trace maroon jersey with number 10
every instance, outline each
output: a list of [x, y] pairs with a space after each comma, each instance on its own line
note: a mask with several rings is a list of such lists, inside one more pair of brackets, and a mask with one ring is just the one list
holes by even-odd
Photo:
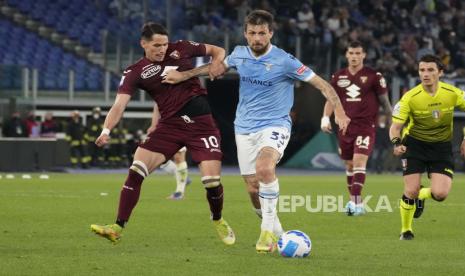
[[[206, 114], [190, 117], [177, 114], [185, 105], [199, 95], [207, 95], [206, 89], [202, 88], [198, 78], [192, 78], [175, 85], [162, 83], [163, 78], [169, 70], [185, 71], [194, 68], [192, 58], [206, 55], [206, 45], [190, 41], [178, 41], [169, 44], [164, 60], [160, 62], [153, 62], [144, 57], [134, 64], [126, 68], [119, 87], [118, 93], [132, 95], [139, 89], [145, 90], [157, 104], [161, 117], [155, 130], [149, 134], [147, 139], [138, 146], [150, 151], [163, 154], [169, 160], [179, 149], [185, 146], [190, 151], [192, 159], [199, 163], [206, 160], [222, 160], [220, 133], [211, 114]], [[202, 100], [199, 96], [196, 100]]]
[[182, 40], [169, 44], [164, 60], [160, 62], [153, 62], [144, 57], [124, 70], [124, 74], [121, 79], [118, 94], [125, 94], [134, 95], [138, 89], [145, 90], [157, 104], [160, 112], [161, 117], [160, 122], [168, 119], [178, 112], [189, 100], [195, 96], [207, 94], [206, 90], [202, 87], [198, 78], [192, 78], [175, 85], [161, 83], [168, 70], [186, 71], [194, 68], [192, 57], [206, 56], [206, 49], [204, 44]]

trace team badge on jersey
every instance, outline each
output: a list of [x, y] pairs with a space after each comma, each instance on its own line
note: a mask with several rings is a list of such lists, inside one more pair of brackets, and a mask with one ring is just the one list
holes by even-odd
[[159, 65], [151, 65], [146, 68], [146, 70], [145, 68], [141, 74], [141, 78], [144, 79], [146, 79], [156, 75], [156, 74], [160, 72], [161, 68], [161, 66]]
[[367, 76], [361, 76], [360, 79], [362, 83], [366, 83], [366, 82], [368, 78]]
[[175, 50], [169, 55], [169, 56], [174, 59], [178, 59], [180, 58], [180, 54], [179, 51]]
[[274, 65], [270, 63], [264, 63], [266, 71], [270, 71], [272, 66]]
[[432, 117], [435, 119], [439, 119], [440, 117], [440, 111], [438, 110], [433, 110], [432, 113]]

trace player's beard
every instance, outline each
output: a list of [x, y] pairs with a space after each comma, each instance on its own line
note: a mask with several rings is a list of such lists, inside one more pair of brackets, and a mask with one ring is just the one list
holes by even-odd
[[[262, 55], [268, 50], [269, 44], [269, 43], [267, 44], [262, 46], [262, 47], [257, 47], [254, 45], [253, 44], [251, 48], [255, 55], [258, 56]], [[260, 45], [261, 46], [261, 43]]]

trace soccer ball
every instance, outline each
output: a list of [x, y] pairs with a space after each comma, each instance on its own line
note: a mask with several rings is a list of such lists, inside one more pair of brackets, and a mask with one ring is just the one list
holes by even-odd
[[311, 250], [311, 241], [308, 235], [298, 230], [293, 230], [285, 232], [281, 235], [278, 241], [278, 250], [281, 255], [285, 257], [296, 257], [300, 258], [305, 257], [309, 255]]

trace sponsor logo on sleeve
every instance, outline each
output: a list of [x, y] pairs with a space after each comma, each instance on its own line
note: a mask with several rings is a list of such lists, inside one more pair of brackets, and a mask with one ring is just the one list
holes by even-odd
[[192, 41], [188, 41], [191, 45], [195, 46], [199, 46], [200, 44], [196, 42]]
[[301, 67], [297, 69], [296, 73], [299, 75], [305, 74], [303, 73], [306, 72], [308, 68], [307, 66], [303, 65]]

